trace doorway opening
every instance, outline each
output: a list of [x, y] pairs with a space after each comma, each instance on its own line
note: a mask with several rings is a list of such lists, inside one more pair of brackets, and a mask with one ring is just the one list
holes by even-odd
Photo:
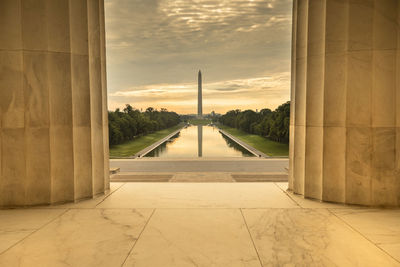
[[[111, 0], [106, 0], [107, 71], [108, 70], [110, 141], [111, 166], [126, 171], [159, 172], [167, 170], [178, 172], [236, 172], [243, 179], [251, 174], [265, 176], [273, 171], [280, 174], [287, 172], [288, 160], [289, 105], [291, 32], [292, 2], [263, 0], [249, 1], [224, 1], [220, 2], [200, 1], [126, 1], [116, 4]], [[130, 142], [145, 142], [152, 139], [145, 146], [125, 145]], [[179, 115], [179, 121], [171, 122], [175, 118], [172, 113]], [[273, 166], [279, 166], [278, 172]]]

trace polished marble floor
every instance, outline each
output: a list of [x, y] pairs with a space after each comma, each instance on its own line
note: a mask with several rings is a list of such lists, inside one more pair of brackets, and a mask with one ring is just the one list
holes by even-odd
[[98, 198], [73, 204], [10, 210], [0, 210], [0, 266], [147, 266], [151, 267], [168, 266], [400, 266], [400, 210], [388, 209], [375, 209], [316, 202], [286, 192], [287, 183], [112, 183], [110, 192]]

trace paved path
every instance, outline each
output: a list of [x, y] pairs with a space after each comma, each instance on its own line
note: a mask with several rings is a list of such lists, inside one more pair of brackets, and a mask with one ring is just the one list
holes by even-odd
[[110, 167], [113, 168], [119, 167], [121, 172], [227, 172], [231, 173], [238, 172], [255, 173], [278, 172], [286, 172], [286, 168], [288, 167], [288, 158], [278, 159], [271, 158], [267, 159], [263, 159], [223, 158], [205, 158], [199, 159], [193, 158], [195, 159], [120, 159], [110, 160]]
[[112, 182], [191, 182], [195, 183], [212, 182], [282, 182], [288, 182], [288, 174], [284, 172], [274, 173], [275, 172], [259, 173], [249, 172], [245, 173], [241, 172], [236, 172], [232, 173], [228, 172], [161, 172], [123, 172], [121, 173], [113, 174], [110, 178]]
[[219, 128], [218, 127], [219, 132], [235, 142], [253, 154], [258, 157], [265, 157], [263, 158], [269, 157], [269, 156], [262, 152], [251, 146], [245, 142], [242, 141], [238, 138]]

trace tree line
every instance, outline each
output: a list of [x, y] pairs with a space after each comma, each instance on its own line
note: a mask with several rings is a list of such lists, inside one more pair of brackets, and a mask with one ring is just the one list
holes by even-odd
[[120, 144], [126, 141], [133, 140], [135, 137], [174, 126], [181, 122], [180, 117], [177, 113], [168, 111], [163, 108], [159, 111], [151, 107], [147, 108], [144, 112], [134, 109], [131, 105], [127, 104], [125, 108], [121, 111], [119, 108], [114, 111], [108, 111], [109, 129], [109, 139], [110, 145]]
[[219, 122], [227, 126], [239, 129], [246, 132], [263, 136], [275, 141], [285, 143], [289, 143], [289, 133], [290, 111], [290, 100], [276, 108], [273, 112], [269, 109], [262, 109], [259, 113], [252, 110], [247, 110], [243, 111], [239, 110], [232, 110], [223, 115], [219, 118]]

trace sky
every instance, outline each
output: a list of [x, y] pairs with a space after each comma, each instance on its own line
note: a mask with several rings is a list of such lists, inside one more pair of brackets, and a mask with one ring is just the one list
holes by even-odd
[[291, 18], [292, 0], [105, 0], [107, 60], [108, 100], [109, 111], [129, 104], [138, 109], [145, 109], [150, 106], [159, 109], [164, 108], [182, 114], [195, 114], [197, 110], [197, 73], [200, 68], [203, 76], [203, 113], [217, 112], [224, 113], [233, 109], [257, 109], [268, 108], [272, 109], [289, 100], [290, 76]]

